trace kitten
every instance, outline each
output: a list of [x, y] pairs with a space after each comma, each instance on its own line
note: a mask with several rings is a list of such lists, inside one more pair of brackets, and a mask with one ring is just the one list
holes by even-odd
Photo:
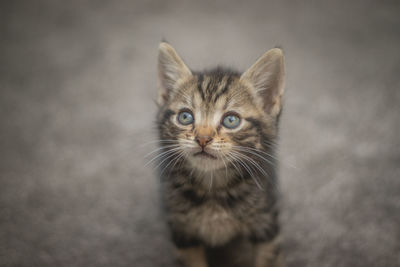
[[[260, 267], [275, 266], [283, 266], [280, 250], [278, 215], [274, 145], [277, 137], [278, 123], [282, 105], [282, 96], [284, 89], [284, 59], [281, 49], [275, 48], [267, 52], [243, 74], [230, 70], [220, 68], [203, 72], [193, 72], [186, 66], [172, 46], [162, 41], [159, 47], [158, 67], [159, 81], [159, 110], [157, 118], [161, 147], [159, 157], [160, 175], [166, 215], [180, 262], [187, 267], [206, 267], [210, 258], [207, 254], [236, 242], [240, 244], [248, 243], [247, 251], [239, 251], [251, 255], [246, 263], [239, 265]], [[240, 254], [235, 253], [227, 256], [232, 257]]]

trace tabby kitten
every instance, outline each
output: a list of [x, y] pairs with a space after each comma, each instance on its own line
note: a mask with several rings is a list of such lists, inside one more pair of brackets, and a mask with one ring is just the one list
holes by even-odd
[[267, 52], [243, 74], [233, 71], [219, 68], [203, 72], [193, 72], [185, 65], [172, 46], [162, 41], [159, 47], [158, 68], [159, 73], [158, 125], [160, 140], [159, 166], [165, 208], [168, 222], [180, 261], [186, 267], [208, 267], [211, 252], [234, 242], [241, 244], [248, 242], [247, 251], [241, 250], [239, 254], [246, 253], [251, 255], [247, 262], [239, 265], [260, 267], [275, 266], [283, 266], [279, 248], [279, 234], [276, 181], [274, 146], [277, 137], [278, 121], [282, 105], [282, 96], [284, 89], [284, 58], [281, 49], [275, 48]]

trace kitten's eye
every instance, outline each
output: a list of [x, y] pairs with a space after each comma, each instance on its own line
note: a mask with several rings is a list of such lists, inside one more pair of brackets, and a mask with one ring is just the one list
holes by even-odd
[[194, 119], [192, 114], [191, 113], [186, 111], [183, 111], [178, 114], [178, 119], [179, 123], [181, 123], [183, 125], [188, 125], [192, 123], [193, 123]]
[[233, 129], [239, 126], [240, 122], [240, 118], [238, 116], [230, 114], [230, 115], [225, 116], [222, 122], [223, 126], [224, 126], [229, 129]]

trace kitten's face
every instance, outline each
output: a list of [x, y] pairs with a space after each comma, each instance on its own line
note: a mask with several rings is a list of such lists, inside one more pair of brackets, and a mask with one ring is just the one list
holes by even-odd
[[272, 141], [276, 134], [277, 119], [281, 109], [281, 97], [283, 93], [283, 79], [284, 73], [282, 52], [278, 49], [270, 50], [254, 64], [251, 68], [241, 75], [240, 74], [219, 69], [201, 74], [192, 74], [171, 46], [163, 42], [160, 46], [159, 61], [159, 114], [158, 121], [161, 139], [161, 143], [167, 151], [164, 158], [169, 160], [173, 166], [180, 159], [184, 158], [192, 168], [204, 171], [209, 171], [225, 168], [230, 164], [237, 168], [242, 168], [234, 162], [247, 161], [254, 161], [251, 154], [256, 152], [250, 149], [265, 150], [268, 142]]
[[192, 167], [206, 171], [223, 168], [238, 157], [245, 147], [262, 148], [262, 133], [272, 135], [274, 131], [271, 118], [266, 115], [258, 96], [251, 88], [241, 81], [239, 76], [234, 74], [225, 74], [216, 72], [208, 75], [195, 75], [181, 82], [175, 93], [171, 95], [169, 100], [166, 104], [164, 116], [169, 116], [163, 121], [162, 134], [162, 140], [176, 140], [179, 146], [177, 151], [181, 152]]

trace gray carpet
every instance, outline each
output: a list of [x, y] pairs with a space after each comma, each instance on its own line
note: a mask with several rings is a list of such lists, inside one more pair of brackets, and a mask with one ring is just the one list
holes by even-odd
[[281, 129], [280, 151], [281, 187], [283, 201], [282, 220], [288, 266], [335, 267], [400, 266], [400, 77], [400, 6], [398, 1], [307, 1], [266, 1], [252, 2], [226, 1], [141, 1], [0, 1], [0, 20], [0, 260], [0, 266], [173, 266], [172, 249], [159, 207], [158, 187], [152, 166], [144, 166], [148, 159], [143, 156], [156, 147], [150, 141], [155, 139], [154, 125], [156, 86], [156, 60], [158, 43], [164, 37], [175, 46], [190, 67], [200, 69], [221, 63], [244, 70], [269, 48], [279, 45], [284, 48], [287, 62], [287, 87]]

